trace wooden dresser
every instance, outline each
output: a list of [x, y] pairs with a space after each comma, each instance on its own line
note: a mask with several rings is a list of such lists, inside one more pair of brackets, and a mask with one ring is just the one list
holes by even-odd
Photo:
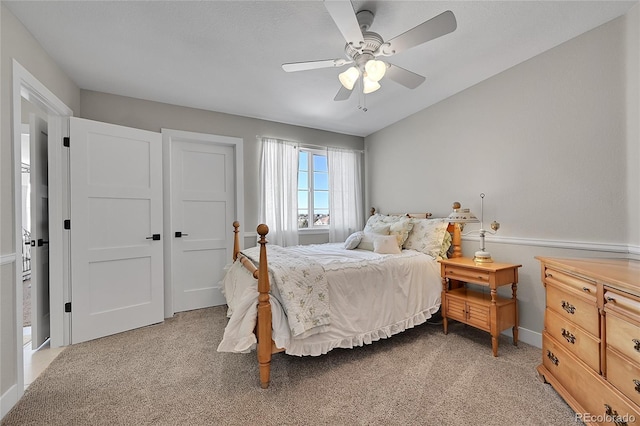
[[546, 289], [546, 305], [543, 336], [542, 363], [538, 368], [539, 373], [545, 381], [551, 384], [576, 413], [576, 419], [588, 424], [640, 424], [640, 261], [605, 259], [568, 259], [536, 257], [541, 263], [542, 282]]

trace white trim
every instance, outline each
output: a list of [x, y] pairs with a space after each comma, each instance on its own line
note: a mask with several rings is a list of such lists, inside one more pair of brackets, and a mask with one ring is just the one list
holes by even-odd
[[640, 246], [637, 246], [629, 245], [629, 254], [636, 255], [640, 256]]
[[[16, 293], [16, 371], [16, 401], [24, 394], [24, 377], [22, 331], [22, 290], [22, 265], [15, 256], [22, 251], [22, 228], [21, 224], [22, 212], [21, 164], [22, 98], [34, 104], [48, 115], [49, 155], [48, 169], [49, 191], [49, 224], [62, 224], [64, 213], [64, 199], [62, 198], [65, 172], [62, 160], [62, 137], [68, 135], [68, 118], [74, 112], [13, 58], [12, 93], [12, 114], [14, 179], [13, 186], [14, 218], [13, 223], [15, 236], [14, 273]], [[49, 236], [50, 257], [49, 261], [50, 297], [50, 321], [51, 347], [57, 347], [69, 343], [69, 333], [64, 316], [64, 295], [70, 284], [70, 279], [65, 280], [65, 270], [68, 275], [68, 255], [64, 254], [65, 238], [61, 226], [51, 226]]]
[[[538, 348], [542, 348], [542, 333], [534, 331], [522, 327], [518, 327], [518, 341], [523, 342]], [[502, 332], [501, 334], [512, 338], [512, 329], [510, 328]]]
[[17, 402], [19, 398], [18, 396], [17, 385], [12, 385], [0, 398], [0, 418], [3, 418], [11, 409]]
[[[565, 249], [595, 251], [617, 253], [625, 254], [632, 253], [632, 246], [626, 244], [610, 243], [582, 242], [526, 238], [495, 236], [491, 236], [488, 240], [491, 244], [495, 243], [513, 245], [536, 246], [541, 247]], [[463, 240], [468, 241], [479, 241], [479, 236], [463, 236]], [[640, 253], [640, 248], [636, 247], [636, 252]]]
[[16, 253], [10, 253], [12, 254], [2, 255], [0, 257], [0, 265], [4, 265], [12, 263], [17, 261], [18, 255], [17, 257]]
[[[164, 274], [165, 318], [172, 317], [174, 313], [173, 300], [173, 291], [171, 269], [172, 242], [171, 215], [171, 154], [172, 140], [188, 141], [200, 143], [204, 142], [218, 145], [229, 146], [234, 149], [236, 197], [236, 218], [240, 223], [244, 223], [244, 161], [243, 142], [242, 138], [161, 128], [163, 143], [163, 197], [164, 219], [163, 234], [167, 236], [164, 240]], [[231, 249], [233, 243], [231, 240]]]

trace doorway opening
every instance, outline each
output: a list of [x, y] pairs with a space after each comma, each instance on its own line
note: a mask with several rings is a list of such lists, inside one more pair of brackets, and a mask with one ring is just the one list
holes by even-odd
[[22, 283], [23, 305], [23, 316], [22, 320], [23, 328], [23, 345], [27, 345], [31, 343], [31, 262], [31, 228], [30, 217], [31, 213], [30, 204], [31, 191], [30, 178], [30, 138], [28, 125], [23, 124], [21, 132], [21, 171], [22, 203]]

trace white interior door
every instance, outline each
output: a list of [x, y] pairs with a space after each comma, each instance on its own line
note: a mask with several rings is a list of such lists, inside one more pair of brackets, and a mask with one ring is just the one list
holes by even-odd
[[49, 269], [49, 229], [48, 220], [49, 216], [48, 197], [48, 130], [47, 122], [41, 118], [32, 113], [29, 115], [30, 135], [30, 170], [31, 204], [30, 214], [31, 219], [31, 315], [32, 349], [38, 349], [50, 336]]
[[71, 241], [72, 329], [72, 344], [163, 321], [164, 296], [163, 291], [163, 248], [160, 240], [163, 224], [162, 213], [162, 138], [158, 133], [75, 118], [70, 119]]
[[172, 275], [174, 310], [177, 312], [224, 304], [225, 298], [217, 287], [223, 275], [225, 265], [230, 262], [232, 246], [230, 225], [235, 218], [236, 195], [234, 149], [230, 146], [202, 142], [174, 139], [171, 146], [171, 225], [173, 242], [172, 247]]

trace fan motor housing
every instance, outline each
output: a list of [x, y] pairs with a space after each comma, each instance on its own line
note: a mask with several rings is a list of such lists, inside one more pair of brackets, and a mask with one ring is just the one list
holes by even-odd
[[345, 46], [345, 53], [347, 57], [351, 59], [356, 60], [359, 55], [366, 53], [373, 55], [373, 54], [384, 42], [381, 36], [375, 32], [371, 32], [365, 31], [363, 34], [364, 43], [361, 48], [357, 48], [351, 43], [347, 43]]

